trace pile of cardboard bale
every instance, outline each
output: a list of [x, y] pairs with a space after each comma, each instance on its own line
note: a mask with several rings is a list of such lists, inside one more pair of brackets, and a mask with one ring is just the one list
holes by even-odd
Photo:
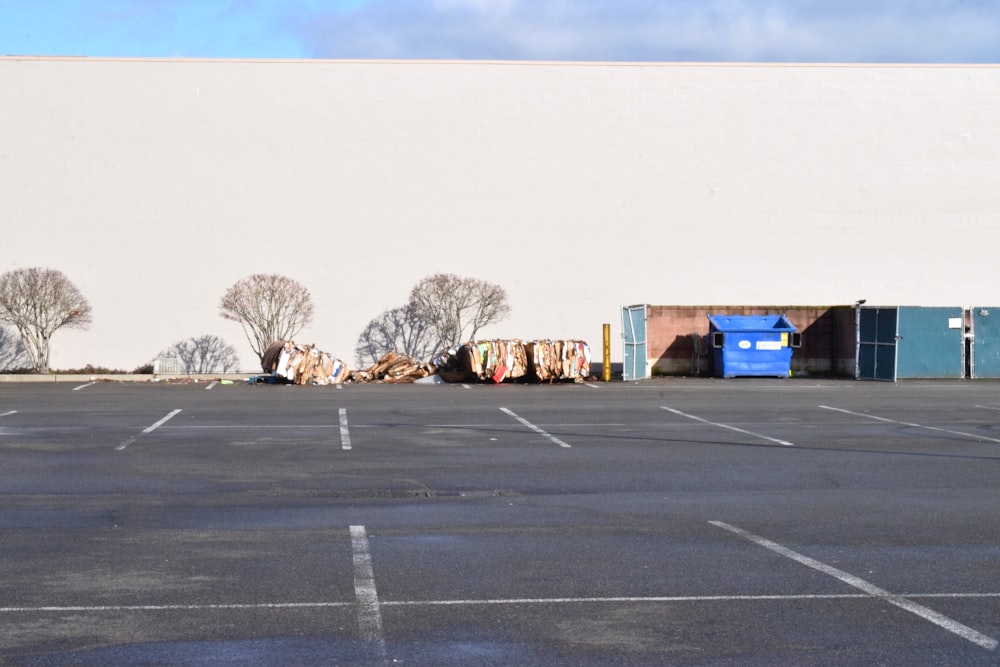
[[317, 349], [315, 345], [299, 345], [292, 341], [276, 341], [266, 349], [262, 358], [262, 371], [299, 385], [314, 384], [340, 384], [346, 381], [351, 375], [350, 369], [343, 361]]
[[438, 375], [448, 382], [489, 381], [496, 383], [511, 381], [551, 382], [568, 380], [582, 381], [589, 376], [591, 359], [589, 346], [584, 341], [570, 340], [541, 340], [529, 341], [496, 339], [483, 341], [472, 341], [438, 355], [431, 360], [431, 365], [436, 368]]
[[479, 380], [500, 383], [507, 379], [515, 380], [528, 374], [528, 363], [524, 343], [519, 340], [510, 340], [496, 339], [485, 341], [472, 341], [464, 346], [468, 351], [472, 374]]
[[530, 371], [533, 378], [539, 382], [562, 380], [582, 381], [590, 375], [591, 355], [589, 346], [586, 342], [577, 340], [538, 340], [527, 343], [527, 353]]
[[339, 384], [349, 381], [360, 382], [409, 383], [434, 375], [447, 382], [531, 382], [582, 381], [590, 375], [591, 354], [587, 342], [576, 340], [535, 340], [526, 342], [516, 339], [494, 339], [469, 342], [439, 354], [427, 362], [422, 362], [404, 354], [393, 352], [387, 353], [368, 369], [351, 372], [345, 362], [311, 345], [300, 345], [292, 341], [276, 341], [267, 348], [262, 358], [262, 368], [271, 381], [291, 382], [300, 385], [315, 384], [320, 385]]
[[366, 370], [353, 372], [351, 377], [352, 381], [367, 382], [402, 383], [410, 383], [433, 374], [435, 370], [427, 363], [418, 361], [412, 357], [395, 352], [389, 352], [382, 357], [374, 364]]

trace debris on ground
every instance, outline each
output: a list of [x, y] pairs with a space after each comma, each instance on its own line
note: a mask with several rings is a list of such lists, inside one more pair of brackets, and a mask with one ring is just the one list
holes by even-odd
[[434, 369], [427, 363], [419, 361], [409, 356], [395, 352], [389, 352], [382, 357], [374, 364], [366, 370], [353, 372], [351, 377], [352, 381], [369, 382], [400, 383], [411, 383], [434, 374]]

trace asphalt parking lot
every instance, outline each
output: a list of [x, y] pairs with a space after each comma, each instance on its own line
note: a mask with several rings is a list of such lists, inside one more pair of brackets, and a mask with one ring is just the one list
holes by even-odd
[[986, 382], [869, 383], [848, 381], [672, 379], [610, 384], [295, 387], [245, 384], [58, 383], [0, 385], [0, 664], [11, 665], [655, 665], [996, 665], [1000, 659], [1000, 385]]

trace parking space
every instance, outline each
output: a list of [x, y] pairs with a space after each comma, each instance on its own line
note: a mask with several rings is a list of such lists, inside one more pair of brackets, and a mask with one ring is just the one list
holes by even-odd
[[0, 385], [0, 564], [1, 661], [13, 664], [204, 664], [205, 656], [240, 656], [255, 664], [338, 663], [479, 664], [996, 663], [1000, 626], [1000, 520], [993, 509], [1000, 476], [1000, 442], [994, 441], [1000, 416], [991, 386], [958, 383], [897, 385], [843, 382], [666, 380], [631, 385], [290, 387], [247, 385]]

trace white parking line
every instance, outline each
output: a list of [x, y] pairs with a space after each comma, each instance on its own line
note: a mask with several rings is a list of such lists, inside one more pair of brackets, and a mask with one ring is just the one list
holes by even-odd
[[728, 531], [787, 558], [828, 575], [873, 597], [884, 601], [914, 614], [988, 650], [995, 650], [999, 644], [996, 640], [924, 606], [874, 585], [867, 581], [836, 568], [801, 554], [779, 544], [742, 529], [720, 521], [709, 521], [708, 523]]
[[339, 413], [339, 426], [341, 438], [342, 449], [351, 451], [352, 447], [348, 424], [347, 413], [346, 408], [340, 408]]
[[74, 387], [72, 390], [75, 391], [81, 390], [94, 385], [97, 383], [95, 382], [90, 382], [85, 384]]
[[[391, 607], [510, 605], [544, 605], [581, 603], [588, 604], [715, 602], [794, 601], [855, 600], [874, 599], [869, 593], [796, 594], [653, 596], [518, 598], [455, 599], [443, 600], [379, 600], [378, 608]], [[256, 603], [132, 605], [20, 606], [0, 607], [0, 614], [24, 613], [59, 613], [76, 612], [91, 613], [141, 611], [290, 609], [337, 608], [356, 606], [356, 601], [317, 601], [313, 602], [260, 602]], [[1000, 598], [1000, 593], [932, 593], [926, 594], [905, 594], [898, 597], [913, 598], [942, 598], [963, 599]]]
[[661, 409], [705, 424], [737, 432], [748, 435], [785, 446], [795, 446], [794, 443], [764, 435], [750, 431], [726, 424], [714, 422], [661, 405]]
[[211, 389], [219, 383], [217, 381], [213, 381], [204, 389], [209, 390]]
[[197, 604], [143, 605], [116, 605], [70, 606], [0, 607], [0, 613], [37, 613], [51, 612], [55, 613], [78, 612], [89, 612], [154, 611], [239, 610], [274, 609], [325, 608], [354, 606], [355, 602], [297, 602], [295, 603], [261, 603]]
[[[615, 423], [607, 422], [586, 423], [576, 422], [571, 422], [567, 423], [559, 423], [549, 425], [563, 428], [567, 427], [574, 428], [607, 427], [621, 427], [630, 425], [622, 422]], [[426, 428], [441, 428], [446, 429], [450, 428], [457, 429], [468, 429], [483, 428], [484, 424], [480, 422], [478, 423], [434, 423], [423, 425]]]
[[539, 427], [519, 416], [512, 411], [505, 407], [501, 407], [500, 410], [506, 414], [512, 417], [525, 426], [564, 448], [570, 448], [571, 445], [548, 433]]
[[377, 591], [375, 584], [369, 544], [364, 525], [351, 525], [350, 530], [352, 542], [354, 572], [355, 594], [358, 606], [357, 610], [359, 626], [362, 638], [375, 647], [378, 659], [384, 659], [387, 652]]
[[176, 409], [171, 412], [153, 424], [142, 431], [143, 434], [151, 433], [171, 419], [182, 411], [181, 409]]
[[12, 415], [17, 414], [18, 410], [12, 410], [1, 414], [0, 413], [0, 417], [4, 417]]
[[205, 425], [192, 424], [188, 425], [176, 425], [171, 427], [172, 430], [257, 430], [271, 429], [290, 430], [300, 429], [305, 430], [338, 428], [340, 424], [287, 424], [283, 425], [277, 424], [225, 424]]
[[116, 447], [117, 452], [123, 450], [136, 441], [140, 435], [151, 433], [178, 414], [183, 410], [180, 409], [176, 409], [145, 429], [139, 434], [129, 438]]
[[851, 415], [863, 417], [879, 421], [928, 430], [962, 436], [981, 441], [1000, 443], [1000, 439], [993, 438], [966, 432], [902, 421], [887, 418], [824, 405], [820, 405], [819, 408]]
[[[642, 596], [594, 597], [465, 599], [445, 600], [380, 601], [381, 607], [400, 606], [432, 606], [544, 604], [599, 603], [640, 603], [657, 602], [674, 603], [685, 602], [772, 601], [871, 599], [872, 595], [865, 593], [848, 593], [832, 594], [788, 594], [673, 596]], [[901, 596], [909, 598], [920, 597], [947, 597], [959, 599], [978, 598], [1000, 598], [1000, 593], [970, 594], [954, 593], [952, 594], [916, 594]]]

